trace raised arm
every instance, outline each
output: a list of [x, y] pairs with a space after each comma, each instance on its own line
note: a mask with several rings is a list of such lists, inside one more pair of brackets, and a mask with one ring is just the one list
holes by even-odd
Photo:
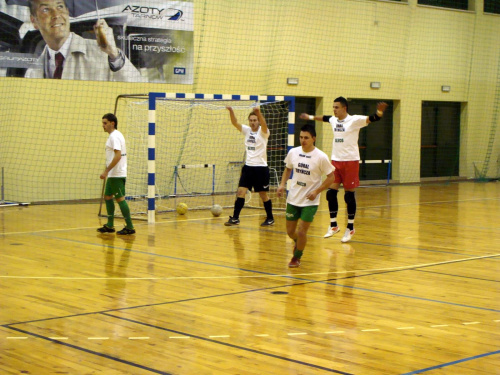
[[329, 119], [332, 117], [330, 116], [320, 116], [310, 115], [306, 113], [301, 113], [299, 117], [304, 120], [316, 121], [329, 122]]
[[291, 173], [292, 173], [292, 169], [286, 167], [283, 173], [281, 182], [277, 190], [277, 195], [280, 199], [283, 196], [286, 188], [286, 183], [290, 177]]
[[366, 123], [369, 124], [369, 123], [379, 121], [383, 116], [384, 112], [386, 109], [388, 105], [388, 104], [384, 102], [380, 102], [377, 104], [377, 108], [376, 113], [373, 114], [368, 117], [367, 118]]
[[242, 124], [240, 124], [237, 120], [233, 110], [232, 107], [228, 106], [229, 107], [225, 107], [228, 109], [230, 116], [231, 122], [234, 127], [240, 131], [242, 130]]
[[261, 129], [264, 133], [268, 133], [268, 129], [266, 121], [260, 110], [260, 106], [257, 106], [253, 111], [255, 115], [257, 115]]

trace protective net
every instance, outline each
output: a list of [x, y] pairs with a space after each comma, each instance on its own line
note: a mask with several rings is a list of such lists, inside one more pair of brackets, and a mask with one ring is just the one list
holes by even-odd
[[[231, 123], [227, 106], [232, 107], [239, 123], [248, 124], [247, 117], [258, 104], [271, 133], [268, 143], [268, 163], [270, 170], [270, 196], [276, 209], [284, 208], [284, 199], [278, 199], [275, 192], [280, 181], [284, 166], [283, 161], [286, 155], [288, 138], [288, 102], [282, 101], [260, 103], [254, 100], [167, 99], [157, 99], [155, 113], [155, 150], [154, 154], [155, 170], [155, 200], [156, 212], [160, 214], [174, 210], [179, 203], [186, 203], [189, 209], [205, 209], [217, 204], [223, 207], [232, 207], [234, 201], [241, 170], [245, 160], [244, 136]], [[127, 198], [133, 216], [147, 215], [148, 179], [148, 148], [148, 97], [134, 95], [128, 96], [119, 96], [116, 115], [123, 120], [120, 127], [127, 141], [128, 176], [127, 181]], [[258, 195], [247, 193], [246, 203], [247, 207], [261, 208], [262, 203]]]

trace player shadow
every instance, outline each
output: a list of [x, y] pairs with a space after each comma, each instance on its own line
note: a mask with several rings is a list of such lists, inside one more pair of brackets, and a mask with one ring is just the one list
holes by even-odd
[[129, 264], [131, 252], [136, 235], [118, 236], [111, 234], [98, 234], [97, 237], [101, 239], [103, 247], [104, 263], [104, 270], [106, 278], [105, 288], [107, 292], [121, 300], [126, 296], [126, 285], [127, 269]]

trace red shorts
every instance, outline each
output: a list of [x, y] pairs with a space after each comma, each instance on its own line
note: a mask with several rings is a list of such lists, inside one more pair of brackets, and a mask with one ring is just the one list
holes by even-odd
[[359, 186], [359, 161], [332, 161], [331, 162], [335, 169], [334, 173], [335, 179], [334, 183], [342, 183], [345, 189], [353, 189]]

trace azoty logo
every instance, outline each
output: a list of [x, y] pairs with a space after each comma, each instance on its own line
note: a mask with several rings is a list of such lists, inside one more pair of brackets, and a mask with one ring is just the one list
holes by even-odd
[[164, 19], [172, 21], [177, 21], [181, 19], [183, 15], [183, 11], [178, 9], [170, 8], [161, 8], [145, 6], [135, 5], [127, 5], [122, 11], [122, 13], [128, 13], [135, 17], [153, 19]]

